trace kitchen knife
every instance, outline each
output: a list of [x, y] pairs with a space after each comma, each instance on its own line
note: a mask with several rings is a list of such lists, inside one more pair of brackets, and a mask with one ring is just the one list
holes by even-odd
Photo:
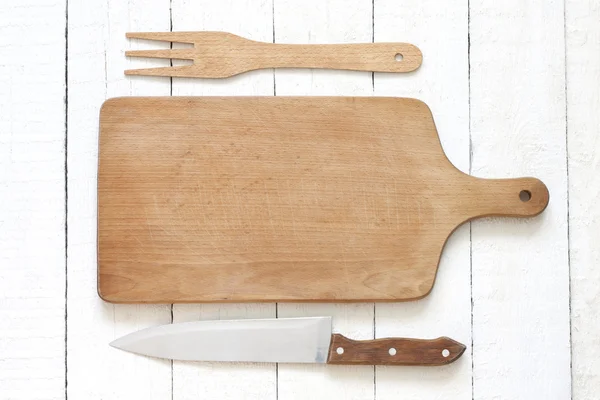
[[171, 324], [147, 328], [122, 337], [110, 343], [111, 346], [130, 352], [153, 357], [189, 361], [258, 362], [351, 364], [376, 365], [412, 365], [435, 366], [448, 364], [458, 359], [464, 352], [466, 346], [447, 337], [432, 339], [386, 338], [371, 340], [352, 340], [332, 331], [331, 317], [307, 317], [303, 318], [258, 319], [200, 321]]

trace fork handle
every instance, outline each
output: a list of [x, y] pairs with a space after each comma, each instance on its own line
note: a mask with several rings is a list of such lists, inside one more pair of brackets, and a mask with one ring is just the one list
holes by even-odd
[[370, 43], [348, 44], [281, 44], [265, 43], [261, 46], [261, 54], [258, 61], [261, 68], [306, 68], [347, 70], [381, 72], [409, 72], [415, 70], [422, 64], [422, 53], [416, 46], [405, 43]]

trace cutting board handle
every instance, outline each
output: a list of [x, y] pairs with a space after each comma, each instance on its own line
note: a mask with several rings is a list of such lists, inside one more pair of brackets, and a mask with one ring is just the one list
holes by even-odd
[[539, 214], [544, 211], [548, 204], [549, 200], [549, 191], [545, 184], [537, 178], [528, 177], [511, 179], [484, 179], [471, 177], [472, 184], [469, 186], [469, 201], [472, 206], [467, 207], [472, 218], [495, 216], [522, 217], [531, 217]]

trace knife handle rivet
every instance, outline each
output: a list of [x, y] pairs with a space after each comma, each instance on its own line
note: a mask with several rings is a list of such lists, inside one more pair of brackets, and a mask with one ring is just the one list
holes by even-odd
[[449, 350], [448, 349], [444, 349], [442, 352], [442, 356], [445, 358], [447, 358], [450, 354]]
[[344, 353], [344, 349], [343, 347], [339, 347], [336, 349], [336, 353], [339, 355], [343, 354]]
[[395, 356], [397, 352], [395, 348], [390, 348], [388, 352], [389, 352], [390, 356]]

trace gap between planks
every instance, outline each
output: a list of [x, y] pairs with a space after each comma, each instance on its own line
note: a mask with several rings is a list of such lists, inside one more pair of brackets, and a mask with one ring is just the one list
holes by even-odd
[[68, 110], [69, 112], [68, 103], [68, 38], [69, 26], [68, 13], [69, 1], [65, 0], [65, 56], [64, 79], [65, 88], [64, 101], [64, 111], [65, 115], [64, 130], [65, 137], [64, 142], [64, 191], [65, 197], [64, 214], [65, 212], [64, 221], [65, 226], [64, 233], [65, 247], [64, 251], [65, 261], [64, 270], [65, 268], [64, 313], [64, 389], [65, 400], [68, 399], [68, 313]]

